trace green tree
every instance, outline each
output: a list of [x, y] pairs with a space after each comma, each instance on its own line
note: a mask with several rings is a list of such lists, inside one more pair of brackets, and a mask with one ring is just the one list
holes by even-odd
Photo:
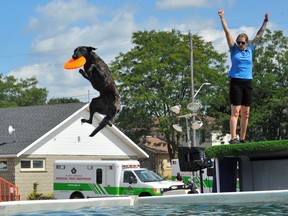
[[50, 105], [56, 104], [60, 104], [73, 103], [79, 103], [80, 101], [79, 99], [73, 98], [52, 98], [46, 103]]
[[[170, 110], [171, 106], [179, 104], [183, 107], [183, 113], [188, 113], [186, 106], [191, 100], [190, 54], [189, 36], [182, 34], [179, 31], [173, 30], [171, 32], [141, 31], [134, 33], [132, 37], [132, 41], [135, 46], [127, 53], [122, 53], [112, 62], [111, 69], [114, 75], [117, 80], [120, 91], [122, 107], [124, 107], [119, 115], [117, 121], [117, 125], [136, 142], [140, 141], [140, 137], [151, 133], [151, 128], [157, 128], [157, 134], [168, 143], [168, 151], [171, 158], [175, 158], [177, 152], [177, 148], [180, 144], [180, 134], [175, 132], [171, 126], [178, 121]], [[224, 54], [217, 53], [210, 42], [205, 42], [199, 35], [193, 35], [193, 47], [194, 83], [197, 88], [204, 82], [210, 82], [214, 86], [210, 88], [203, 88], [196, 99], [206, 108], [203, 112], [209, 111], [208, 103], [212, 102], [216, 105], [221, 105], [225, 103], [227, 92], [223, 93], [227, 88], [227, 74], [225, 73], [225, 67]]]
[[38, 83], [38, 82], [35, 77], [24, 79], [17, 80], [14, 76], [4, 76], [0, 73], [0, 107], [11, 107], [22, 106], [41, 105], [45, 104], [48, 93], [48, 91], [44, 88], [38, 88], [36, 87]]
[[258, 46], [255, 53], [254, 68], [254, 95], [249, 126], [249, 131], [250, 139], [261, 140], [288, 139], [288, 117], [287, 113], [288, 105], [288, 83], [287, 79], [288, 75], [288, 38], [284, 36], [282, 31], [278, 31], [272, 32], [268, 29], [265, 35], [261, 42]]

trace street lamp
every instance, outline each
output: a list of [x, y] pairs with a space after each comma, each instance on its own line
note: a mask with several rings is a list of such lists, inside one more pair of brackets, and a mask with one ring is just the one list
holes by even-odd
[[[180, 113], [181, 109], [181, 105], [176, 105], [170, 108], [170, 110], [176, 114], [178, 115]], [[180, 124], [175, 124], [171, 126], [177, 131], [181, 133], [182, 132], [182, 128]]]
[[181, 133], [182, 132], [182, 128], [180, 124], [173, 124], [172, 127], [177, 131]]
[[[194, 100], [204, 85], [211, 85], [211, 83], [205, 82], [207, 83], [203, 83], [196, 92], [197, 93], [193, 94], [192, 95], [192, 102], [187, 105], [187, 109], [191, 110], [193, 112], [197, 112], [200, 107], [200, 105], [198, 103], [194, 102]], [[199, 128], [204, 124], [200, 124], [199, 121], [197, 125], [196, 123], [194, 125], [194, 127], [192, 127], [193, 137], [193, 146], [196, 147], [196, 133], [195, 128]], [[195, 116], [194, 115], [192, 121], [193, 123], [197, 121], [195, 121]], [[193, 89], [193, 93], [194, 93], [194, 88], [191, 89]]]
[[191, 123], [193, 124], [191, 126], [193, 130], [196, 130], [202, 127], [203, 126], [203, 122], [199, 120], [197, 120]]
[[204, 85], [211, 85], [211, 83], [205, 82], [207, 83], [203, 83], [199, 88], [194, 95], [194, 100], [201, 89]]
[[170, 110], [176, 114], [179, 114], [181, 110], [181, 105], [177, 105], [170, 108]]
[[198, 111], [200, 107], [200, 105], [198, 103], [194, 102], [194, 100], [204, 85], [211, 85], [211, 83], [205, 82], [207, 83], [203, 83], [196, 92], [193, 97], [193, 98], [192, 102], [187, 105], [187, 109], [188, 109], [194, 112], [194, 111]]
[[[179, 114], [181, 110], [181, 106], [179, 105], [177, 105], [172, 107], [169, 109], [177, 115], [177, 118], [185, 118], [186, 123], [187, 137], [187, 141], [188, 147], [191, 147], [190, 131], [189, 122], [188, 120], [192, 117], [195, 117], [196, 113], [192, 113], [178, 116], [180, 115], [177, 114]], [[195, 130], [201, 128], [203, 124], [200, 120], [198, 121], [193, 121], [191, 125], [191, 128]], [[172, 127], [177, 131], [181, 133], [183, 131], [181, 125], [179, 124], [173, 124]]]
[[[195, 98], [200, 91], [204, 85], [211, 85], [211, 83], [205, 82], [207, 83], [203, 83], [195, 93], [195, 95], [193, 95], [192, 102], [187, 105], [187, 109], [188, 109], [193, 112], [189, 114], [178, 116], [176, 117], [179, 118], [185, 118], [186, 122], [187, 135], [187, 139], [188, 147], [191, 147], [190, 133], [189, 129], [190, 129], [188, 120], [192, 117], [192, 122], [191, 126], [193, 134], [193, 146], [196, 147], [196, 130], [202, 127], [203, 125], [202, 121], [201, 120], [197, 115], [196, 112], [200, 109], [200, 105], [194, 101]], [[177, 105], [172, 107], [169, 109], [177, 115], [181, 112], [181, 105]], [[182, 128], [181, 125], [177, 124], [173, 124], [175, 125], [172, 125], [175, 130], [181, 133], [182, 132]], [[198, 120], [195, 119], [196, 116], [200, 119]]]
[[[178, 116], [178, 118], [185, 118], [186, 122], [187, 138], [187, 143], [189, 147], [191, 146], [191, 142], [189, 128], [189, 124], [188, 119], [191, 118], [187, 115], [182, 115], [184, 116]], [[182, 128], [180, 124], [173, 124], [172, 127], [178, 132], [182, 133]]]
[[[210, 85], [210, 83], [203, 83], [200, 87], [196, 92], [194, 95], [194, 78], [193, 61], [193, 40], [192, 35], [189, 30], [190, 48], [190, 68], [191, 86], [191, 93], [192, 101], [187, 106], [187, 108], [193, 112], [197, 111], [200, 107], [201, 106], [194, 102], [194, 100], [196, 96], [204, 85]], [[192, 128], [193, 134], [193, 146], [196, 147], [196, 133], [195, 129]], [[192, 122], [195, 122], [195, 116], [193, 116]], [[196, 110], [197, 106], [199, 108]]]

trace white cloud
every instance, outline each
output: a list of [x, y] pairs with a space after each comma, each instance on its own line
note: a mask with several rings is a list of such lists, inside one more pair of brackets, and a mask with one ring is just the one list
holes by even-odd
[[226, 4], [233, 4], [234, 0], [177, 0], [179, 1], [173, 0], [157, 0], [156, 3], [157, 8], [161, 10], [177, 9], [190, 7], [199, 8], [206, 8], [214, 6], [222, 6]]
[[[81, 45], [93, 46], [99, 49], [95, 50], [108, 65], [120, 52], [127, 52], [131, 47], [131, 33], [136, 30], [136, 26], [134, 22], [133, 11], [130, 7], [126, 7], [113, 11], [109, 10], [109, 14], [105, 8], [101, 8], [95, 5], [91, 5], [84, 1], [73, 0], [69, 1], [54, 0], [43, 6], [37, 8], [39, 16], [31, 18], [29, 25], [29, 31], [37, 34], [37, 38], [32, 42], [31, 47], [35, 64], [11, 71], [10, 74], [18, 78], [28, 78], [34, 75], [39, 82], [39, 86], [47, 88], [49, 92], [48, 98], [55, 97], [69, 97], [86, 94], [89, 90], [92, 95], [96, 93], [89, 82], [80, 75], [77, 70], [65, 70], [63, 67], [64, 63], [71, 57], [75, 48]], [[99, 15], [105, 13], [108, 18], [100, 20]]]
[[92, 23], [97, 20], [97, 15], [101, 14], [101, 9], [93, 5], [88, 5], [85, 0], [80, 1], [78, 0], [62, 1], [64, 0], [53, 0], [46, 5], [37, 7], [36, 12], [38, 12], [39, 16], [38, 18], [32, 18], [29, 24], [29, 29], [35, 31], [49, 35], [54, 35], [58, 32], [62, 32], [66, 30], [71, 26], [75, 25], [76, 22], [78, 26], [82, 23], [88, 22]]
[[[206, 41], [212, 41], [216, 49], [220, 52], [227, 52], [228, 48], [224, 33], [222, 29], [215, 29], [215, 20], [209, 19], [204, 19], [193, 14], [189, 17], [185, 17], [183, 21], [168, 19], [163, 22], [159, 17], [151, 15], [146, 17], [141, 22], [141, 26], [136, 21], [133, 6], [122, 5], [123, 7], [114, 9], [101, 7], [84, 0], [72, 0], [68, 1], [60, 0], [52, 0], [47, 4], [37, 8], [38, 15], [31, 18], [28, 27], [29, 30], [37, 36], [31, 44], [32, 62], [38, 62], [17, 70], [13, 70], [10, 74], [18, 78], [27, 78], [35, 75], [39, 83], [40, 87], [45, 87], [49, 92], [49, 98], [54, 97], [71, 97], [79, 95], [85, 95], [85, 101], [88, 91], [93, 94], [97, 93], [91, 86], [91, 84], [80, 75], [77, 70], [65, 70], [63, 67], [64, 63], [71, 57], [75, 48], [81, 45], [93, 46], [97, 48], [96, 52], [100, 55], [103, 60], [108, 64], [121, 52], [126, 52], [130, 50], [132, 46], [131, 41], [132, 32], [138, 31], [142, 29], [149, 30], [155, 29], [162, 30], [166, 30], [177, 29], [187, 34], [190, 29], [192, 34], [196, 33], [203, 37]], [[161, 0], [157, 0], [156, 5], [162, 9], [186, 7], [204, 7], [210, 4], [222, 4], [235, 0], [219, 0], [215, 1], [201, 0], [183, 0], [179, 1]], [[247, 31], [253, 33], [253, 29], [242, 29]]]
[[[50, 50], [71, 48], [69, 55], [70, 57], [73, 51], [77, 46], [82, 45], [93, 46], [98, 47], [98, 51], [105, 54], [105, 50], [109, 50], [110, 56], [113, 49], [117, 55], [119, 52], [118, 47], [127, 47], [131, 38], [131, 34], [136, 28], [132, 12], [129, 7], [114, 12], [109, 11], [112, 15], [109, 19], [101, 20], [95, 16], [95, 11], [101, 14], [101, 9], [84, 3], [86, 1], [79, 1], [81, 4], [73, 0], [72, 4], [67, 2], [66, 4], [69, 9], [70, 16], [75, 16], [75, 12], [79, 10], [83, 12], [78, 12], [78, 20], [74, 20], [74, 25], [71, 25], [71, 21], [66, 19], [67, 22], [61, 21], [62, 25], [66, 27], [60, 32], [54, 32], [54, 25], [45, 26], [46, 30], [40, 33], [37, 40], [33, 42], [31, 49], [35, 52], [49, 51]], [[61, 5], [62, 8], [66, 8], [64, 3], [61, 1], [52, 1], [49, 5], [45, 7], [45, 12], [42, 16], [38, 18], [38, 22], [43, 24], [46, 19], [53, 15], [56, 7], [51, 3], [55, 2], [55, 5]], [[78, 23], [82, 18], [80, 17], [85, 17], [89, 22], [82, 23], [82, 25]], [[59, 13], [55, 19], [55, 21], [62, 20]], [[67, 16], [67, 11], [63, 13], [63, 17]], [[94, 14], [89, 17], [89, 14], [94, 12]], [[51, 32], [48, 34], [45, 32]]]

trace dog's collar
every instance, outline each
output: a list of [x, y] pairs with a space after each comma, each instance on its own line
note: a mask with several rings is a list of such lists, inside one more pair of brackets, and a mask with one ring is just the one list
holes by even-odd
[[87, 60], [88, 62], [90, 60], [92, 56], [92, 52], [90, 52], [90, 54]]

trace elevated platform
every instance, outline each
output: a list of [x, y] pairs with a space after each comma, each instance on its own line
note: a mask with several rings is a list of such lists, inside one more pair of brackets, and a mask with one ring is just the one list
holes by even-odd
[[279, 156], [283, 156], [288, 155], [288, 140], [276, 140], [272, 141], [253, 142], [242, 144], [238, 144], [220, 145], [210, 146], [205, 149], [205, 155], [210, 158], [236, 157], [243, 156], [256, 157], [271, 156], [275, 155]]
[[[276, 141], [255, 142], [240, 144], [220, 145], [208, 147], [205, 150], [205, 155], [211, 158], [215, 158], [216, 161], [224, 162], [219, 164], [222, 166], [222, 172], [218, 170], [220, 178], [220, 182], [223, 181], [227, 181], [227, 177], [223, 177], [224, 174], [236, 172], [237, 164], [232, 169], [231, 167], [227, 168], [229, 164], [225, 165], [225, 161], [232, 157], [239, 161], [239, 175], [240, 191], [256, 191], [279, 190], [284, 190], [288, 189], [288, 172], [287, 168], [288, 160], [288, 140], [274, 140]], [[225, 182], [224, 186], [232, 181]], [[217, 186], [218, 189], [221, 186]]]

